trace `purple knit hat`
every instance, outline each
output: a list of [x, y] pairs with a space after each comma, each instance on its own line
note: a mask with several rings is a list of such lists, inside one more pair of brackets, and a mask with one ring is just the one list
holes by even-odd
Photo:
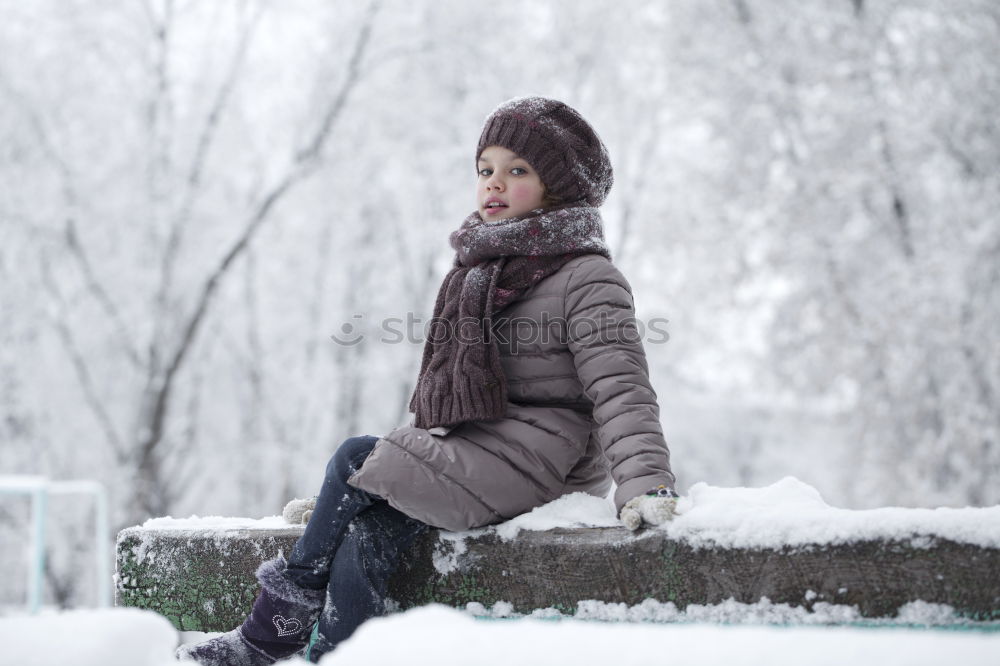
[[497, 145], [511, 150], [527, 161], [537, 172], [550, 193], [567, 202], [585, 201], [595, 208], [603, 203], [613, 183], [613, 172], [606, 147], [594, 130], [576, 110], [559, 101], [541, 97], [521, 97], [509, 100], [498, 106], [485, 121], [476, 154], [477, 165], [482, 151], [488, 146]]

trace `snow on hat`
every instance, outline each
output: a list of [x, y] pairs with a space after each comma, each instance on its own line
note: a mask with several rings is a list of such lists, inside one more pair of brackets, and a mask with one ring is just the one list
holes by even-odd
[[476, 161], [487, 146], [496, 145], [509, 149], [527, 161], [537, 172], [550, 193], [567, 202], [584, 200], [595, 208], [603, 203], [613, 183], [613, 173], [607, 149], [595, 131], [577, 111], [560, 101], [541, 97], [520, 97], [503, 102], [487, 117], [478, 143]]

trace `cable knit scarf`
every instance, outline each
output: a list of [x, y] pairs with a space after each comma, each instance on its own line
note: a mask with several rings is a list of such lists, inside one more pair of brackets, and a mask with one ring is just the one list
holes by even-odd
[[576, 203], [531, 212], [523, 216], [486, 223], [476, 211], [448, 238], [456, 253], [454, 266], [445, 277], [437, 295], [417, 383], [408, 408], [415, 414], [415, 426], [423, 428], [452, 425], [467, 421], [499, 419], [504, 416], [507, 402], [507, 384], [500, 362], [498, 345], [492, 334], [492, 315], [519, 298], [539, 281], [559, 270], [564, 264], [578, 255], [596, 253], [611, 258], [604, 239], [601, 217], [596, 208]]

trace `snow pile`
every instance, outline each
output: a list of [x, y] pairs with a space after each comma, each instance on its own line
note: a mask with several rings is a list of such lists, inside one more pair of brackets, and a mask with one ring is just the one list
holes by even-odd
[[165, 618], [153, 612], [127, 608], [118, 608], [45, 614], [0, 619], [0, 645], [3, 651], [0, 663], [20, 666], [127, 666], [161, 666], [176, 665], [173, 655], [178, 639], [176, 630]]
[[743, 603], [731, 598], [718, 604], [690, 604], [681, 610], [673, 603], [647, 599], [635, 606], [594, 600], [580, 600], [573, 615], [567, 615], [554, 608], [537, 609], [526, 615], [514, 611], [511, 603], [499, 601], [489, 608], [478, 602], [467, 603], [465, 611], [474, 617], [500, 619], [527, 617], [538, 619], [567, 619], [625, 622], [800, 625], [841, 625], [858, 624], [867, 626], [962, 627], [995, 631], [1000, 629], [1000, 621], [977, 621], [958, 615], [950, 605], [917, 601], [906, 603], [898, 609], [896, 617], [886, 618], [871, 618], [863, 616], [857, 606], [818, 602], [809, 607], [784, 603], [774, 603], [765, 597], [754, 603]]
[[618, 666], [644, 666], [665, 662], [712, 666], [753, 665], [780, 666], [807, 663], [819, 666], [881, 666], [895, 664], [938, 666], [942, 663], [956, 663], [965, 666], [995, 665], [1000, 649], [1000, 635], [971, 632], [949, 632], [902, 629], [884, 631], [856, 628], [799, 628], [697, 625], [617, 624], [529, 619], [490, 622], [476, 621], [460, 611], [433, 605], [370, 621], [361, 627], [356, 634], [320, 661], [321, 666], [368, 664], [433, 664], [437, 666], [508, 666], [512, 664], [614, 664]]
[[[1000, 507], [950, 509], [883, 508], [868, 510], [838, 509], [825, 503], [816, 489], [792, 477], [786, 477], [771, 485], [761, 488], [725, 488], [696, 483], [678, 503], [678, 516], [662, 527], [673, 538], [682, 539], [697, 547], [779, 548], [786, 545], [829, 544], [878, 539], [912, 540], [915, 545], [928, 544], [926, 537], [936, 537], [993, 548], [1000, 547]], [[608, 501], [581, 493], [573, 493], [492, 528], [504, 540], [513, 539], [520, 530], [547, 530], [558, 527], [604, 527], [621, 525]], [[464, 536], [476, 536], [486, 530], [460, 533]]]
[[194, 515], [187, 518], [174, 518], [170, 516], [148, 519], [140, 526], [144, 529], [192, 531], [212, 530], [217, 531], [240, 530], [267, 530], [295, 528], [299, 526], [289, 524], [280, 516], [271, 516], [258, 519], [235, 517], [209, 516], [202, 517]]
[[496, 526], [492, 527], [503, 540], [513, 540], [520, 530], [543, 531], [558, 528], [591, 527], [609, 527], [621, 525], [615, 514], [613, 505], [607, 500], [583, 492], [569, 494]]
[[914, 545], [925, 545], [927, 540], [913, 537], [939, 537], [991, 548], [1000, 547], [1000, 507], [951, 509], [882, 508], [869, 510], [852, 510], [835, 508], [826, 504], [815, 489], [792, 477], [786, 477], [775, 484], [762, 488], [720, 488], [701, 483], [695, 484], [678, 505], [678, 516], [664, 528], [671, 537], [685, 540], [697, 546], [776, 548], [786, 545], [831, 544], [865, 540], [913, 540]]

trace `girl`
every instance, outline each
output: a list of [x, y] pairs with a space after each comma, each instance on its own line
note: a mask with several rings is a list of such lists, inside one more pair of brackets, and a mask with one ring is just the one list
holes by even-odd
[[514, 98], [495, 109], [485, 122], [477, 148], [477, 208], [449, 238], [457, 256], [439, 291], [410, 408], [414, 421], [381, 437], [348, 438], [335, 452], [304, 533], [289, 555], [263, 563], [257, 573], [262, 589], [242, 627], [195, 646], [182, 646], [177, 655], [206, 664], [269, 664], [303, 650], [317, 621], [319, 638], [305, 655], [313, 662], [350, 635], [365, 619], [383, 613], [387, 580], [401, 555], [427, 526], [459, 531], [505, 521], [573, 491], [606, 496], [614, 479], [616, 508], [628, 529], [665, 522], [673, 515], [677, 496], [643, 348], [637, 334], [630, 286], [610, 260], [598, 210], [614, 180], [607, 150], [591, 126], [574, 109], [554, 99]]

